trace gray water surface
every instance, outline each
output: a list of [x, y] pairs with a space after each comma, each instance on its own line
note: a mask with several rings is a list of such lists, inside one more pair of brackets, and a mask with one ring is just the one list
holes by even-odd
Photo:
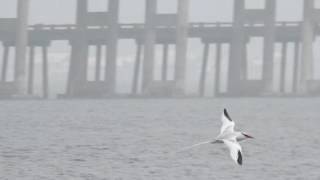
[[[63, 179], [72, 180], [147, 179], [163, 179], [167, 180], [186, 179], [235, 179], [239, 180], [272, 179], [320, 179], [320, 99], [251, 99], [238, 99], [198, 100], [194, 99], [182, 100], [100, 100], [54, 101], [0, 101], [0, 179], [17, 180], [42, 180], [47, 179], [58, 180]], [[244, 164], [240, 167], [232, 161], [226, 148], [222, 145], [204, 145], [185, 152], [171, 153], [186, 146], [213, 138], [218, 134], [221, 124], [220, 120], [221, 112], [224, 107], [228, 107], [230, 115], [236, 123], [236, 128], [242, 130], [256, 138], [242, 143]]]

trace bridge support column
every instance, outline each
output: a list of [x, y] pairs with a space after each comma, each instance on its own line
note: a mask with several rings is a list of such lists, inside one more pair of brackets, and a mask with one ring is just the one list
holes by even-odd
[[87, 71], [88, 49], [88, 44], [86, 36], [86, 16], [88, 5], [88, 4], [87, 0], [78, 0], [77, 3], [77, 25], [78, 27], [77, 32], [78, 36], [74, 39], [70, 41], [71, 47], [72, 45], [71, 52], [71, 57], [69, 69], [69, 75], [68, 79], [67, 92], [68, 96], [78, 96], [83, 95], [83, 91], [85, 84], [87, 80]]
[[215, 69], [214, 86], [214, 96], [215, 96], [219, 95], [220, 91], [221, 79], [220, 74], [221, 76], [221, 43], [216, 43], [216, 54], [215, 65]]
[[287, 77], [286, 79], [287, 61], [287, 48], [288, 42], [284, 42], [283, 44], [282, 42], [282, 54], [281, 52], [282, 58], [281, 63], [280, 80], [280, 93], [285, 93], [286, 85], [287, 84], [286, 81]]
[[29, 53], [29, 58], [28, 75], [28, 89], [27, 93], [30, 95], [33, 95], [34, 87], [34, 60], [35, 48], [34, 46], [30, 46]]
[[241, 74], [241, 64], [243, 60], [244, 46], [245, 39], [243, 27], [243, 17], [244, 1], [242, 0], [235, 0], [234, 3], [234, 7], [233, 28], [233, 33], [231, 45], [230, 50], [230, 56], [228, 72], [228, 84], [227, 93], [230, 95], [239, 95], [239, 87], [241, 88], [240, 78]]
[[74, 52], [74, 48], [71, 44], [71, 49], [69, 62], [68, 77], [67, 81], [66, 94], [67, 96], [71, 96], [74, 88], [73, 89], [75, 74], [75, 62], [76, 64], [75, 60], [74, 56], [75, 56]]
[[205, 43], [204, 46], [203, 55], [203, 59], [201, 71], [199, 85], [199, 94], [202, 98], [205, 94], [205, 91], [206, 77], [207, 72], [206, 72], [208, 61], [209, 55], [209, 51], [210, 45], [209, 43]]
[[164, 44], [163, 47], [163, 56], [162, 71], [162, 81], [167, 81], [168, 79], [168, 56], [169, 46], [168, 44]]
[[146, 13], [145, 17], [146, 21], [145, 34], [144, 57], [143, 74], [142, 90], [144, 94], [148, 94], [149, 88], [149, 87], [154, 79], [154, 58], [155, 52], [156, 34], [154, 25], [154, 21], [157, 8], [157, 1], [155, 0], [146, 0]]
[[47, 99], [49, 96], [49, 76], [48, 67], [49, 69], [48, 62], [48, 52], [47, 48], [48, 48], [47, 46], [43, 46], [42, 49], [42, 61], [43, 59], [42, 66], [42, 88], [43, 98]]
[[262, 77], [264, 86], [263, 91], [264, 94], [272, 94], [274, 91], [274, 62], [273, 64], [274, 56], [274, 52], [275, 32], [275, 26], [274, 28], [275, 20], [275, 14], [276, 4], [275, 0], [266, 0], [266, 10], [268, 14], [265, 24], [266, 27], [264, 39], [263, 62], [263, 68]]
[[188, 36], [188, 29], [189, 7], [189, 0], [178, 0], [178, 5], [177, 26], [177, 32], [176, 47], [176, 55], [175, 76], [175, 94], [178, 95], [185, 95], [186, 67], [187, 56]]
[[304, 17], [302, 35], [302, 58], [300, 71], [299, 84], [299, 94], [307, 94], [308, 92], [308, 85], [307, 81], [312, 79], [313, 77], [313, 45], [314, 31], [313, 16], [314, 4], [314, 0], [307, 0], [309, 1], [304, 1]]
[[116, 87], [117, 67], [117, 57], [118, 37], [118, 26], [119, 6], [119, 0], [109, 0], [109, 10], [108, 10], [111, 17], [109, 19], [109, 25], [108, 30], [109, 28], [109, 34], [107, 42], [107, 58], [106, 67], [105, 80], [107, 84], [107, 94], [114, 95], [116, 92]]
[[248, 78], [248, 67], [247, 52], [247, 44], [248, 43], [244, 42], [243, 47], [243, 54], [242, 52], [243, 57], [241, 63], [240, 72], [241, 72], [240, 76], [240, 80], [247, 80]]
[[95, 81], [101, 81], [100, 76], [101, 78], [101, 55], [102, 45], [97, 45], [96, 48], [96, 64], [95, 69], [96, 67], [95, 72]]
[[10, 50], [10, 46], [4, 46], [3, 59], [2, 67], [1, 76], [1, 81], [4, 82], [6, 81], [7, 71], [8, 67], [8, 63]]
[[298, 85], [298, 73], [300, 65], [299, 57], [300, 51], [300, 42], [298, 41], [297, 40], [294, 44], [294, 60], [293, 67], [294, 65], [293, 74], [293, 78], [292, 91], [295, 93], [297, 93]]
[[87, 80], [87, 68], [88, 50], [87, 43], [83, 41], [79, 41], [75, 42], [76, 41], [72, 42], [71, 58], [69, 68], [68, 89], [68, 95], [71, 96], [78, 96], [82, 94], [83, 90], [83, 88]]
[[26, 49], [28, 41], [28, 31], [27, 33], [28, 26], [29, 4], [29, 0], [19, 0], [18, 3], [18, 7], [17, 11], [18, 21], [17, 28], [16, 41], [15, 72], [15, 84], [17, 92], [16, 92], [18, 96], [23, 96], [27, 94], [27, 85], [26, 64]]
[[132, 89], [132, 93], [133, 95], [137, 95], [138, 93], [139, 82], [141, 63], [142, 46], [142, 44], [138, 43], [137, 44], [136, 57], [135, 61], [134, 70], [133, 78]]

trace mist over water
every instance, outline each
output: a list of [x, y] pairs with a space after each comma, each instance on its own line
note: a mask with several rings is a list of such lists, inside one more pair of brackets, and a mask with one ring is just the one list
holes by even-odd
[[[163, 100], [110, 100], [106, 101], [92, 100], [66, 101], [0, 101], [0, 179], [92, 179], [96, 180], [109, 179], [233, 179], [253, 180], [258, 179], [320, 179], [319, 146], [319, 99], [259, 99], [253, 99]], [[217, 135], [220, 129], [220, 117], [222, 110], [225, 106], [229, 111], [230, 115], [236, 123], [236, 129], [244, 131], [255, 137], [253, 140], [242, 142], [244, 164], [240, 167], [231, 160], [228, 150], [222, 145], [204, 145], [188, 151], [175, 154], [170, 153], [187, 146], [212, 138]]]

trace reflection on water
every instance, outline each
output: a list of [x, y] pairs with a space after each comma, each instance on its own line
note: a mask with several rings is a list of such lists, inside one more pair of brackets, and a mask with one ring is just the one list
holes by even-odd
[[[320, 158], [320, 124], [319, 99], [221, 99], [217, 100], [116, 100], [94, 101], [89, 100], [79, 101], [4, 101], [0, 102], [0, 179], [129, 179], [264, 179], [319, 179]], [[244, 151], [244, 163], [242, 167], [238, 166], [230, 159], [229, 154], [224, 146], [214, 145], [205, 145], [186, 152], [175, 154], [169, 153], [189, 145], [208, 139], [217, 135], [220, 127], [220, 113], [225, 106], [229, 109], [231, 117], [237, 122], [236, 127], [253, 135], [256, 139], [241, 143]]]

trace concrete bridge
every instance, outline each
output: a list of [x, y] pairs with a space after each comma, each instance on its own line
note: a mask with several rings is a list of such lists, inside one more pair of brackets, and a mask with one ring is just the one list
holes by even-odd
[[[235, 0], [233, 22], [220, 22], [208, 23], [188, 22], [189, 0], [178, 0], [177, 14], [163, 14], [157, 13], [157, 0], [146, 0], [145, 23], [119, 24], [119, 0], [105, 0], [109, 3], [107, 12], [88, 12], [88, 0], [77, 0], [77, 15], [76, 24], [55, 25], [47, 24], [28, 25], [28, 8], [29, 0], [18, 0], [18, 18], [0, 18], [0, 39], [4, 47], [1, 70], [0, 97], [11, 97], [30, 96], [34, 95], [34, 69], [35, 48], [40, 46], [43, 57], [42, 70], [42, 96], [47, 99], [50, 89], [50, 80], [56, 77], [48, 77], [50, 61], [48, 57], [48, 49], [52, 41], [63, 40], [68, 41], [71, 48], [71, 54], [66, 91], [63, 97], [104, 97], [117, 96], [116, 88], [118, 39], [133, 39], [136, 43], [136, 56], [132, 79], [131, 96], [167, 96], [182, 97], [186, 95], [186, 70], [188, 38], [199, 38], [203, 44], [203, 58], [200, 72], [198, 96], [203, 96], [206, 88], [207, 73], [206, 72], [211, 45], [215, 45], [214, 88], [214, 96], [246, 96], [307, 95], [320, 94], [320, 82], [314, 79], [313, 65], [314, 61], [312, 48], [316, 37], [320, 35], [320, 10], [314, 8], [313, 0], [304, 0], [304, 20], [300, 22], [275, 22], [276, 0], [265, 0], [265, 9], [245, 9], [245, 0]], [[257, 80], [249, 80], [247, 75], [248, 65], [246, 46], [252, 37], [263, 37], [263, 59], [262, 78]], [[227, 83], [227, 90], [221, 91], [221, 70], [222, 62], [221, 53], [226, 43], [228, 46], [229, 56]], [[161, 70], [161, 80], [154, 80], [155, 45], [163, 45], [163, 60]], [[96, 46], [96, 57], [95, 80], [90, 82], [87, 78], [89, 46]], [[175, 46], [175, 57], [174, 80], [168, 80], [168, 52], [170, 46]], [[275, 44], [281, 44], [282, 50], [280, 77], [275, 76], [274, 59]], [[7, 80], [9, 53], [11, 49], [15, 49], [14, 81]], [[294, 43], [293, 65], [288, 66], [288, 43]], [[293, 82], [290, 92], [285, 91], [285, 86], [290, 78]], [[279, 90], [273, 87], [277, 77], [280, 84]], [[105, 74], [101, 70], [101, 62], [106, 61]], [[102, 59], [101, 54], [105, 46], [107, 59]], [[293, 72], [289, 79], [287, 72], [290, 68]], [[25, 57], [27, 49], [30, 57]]]

